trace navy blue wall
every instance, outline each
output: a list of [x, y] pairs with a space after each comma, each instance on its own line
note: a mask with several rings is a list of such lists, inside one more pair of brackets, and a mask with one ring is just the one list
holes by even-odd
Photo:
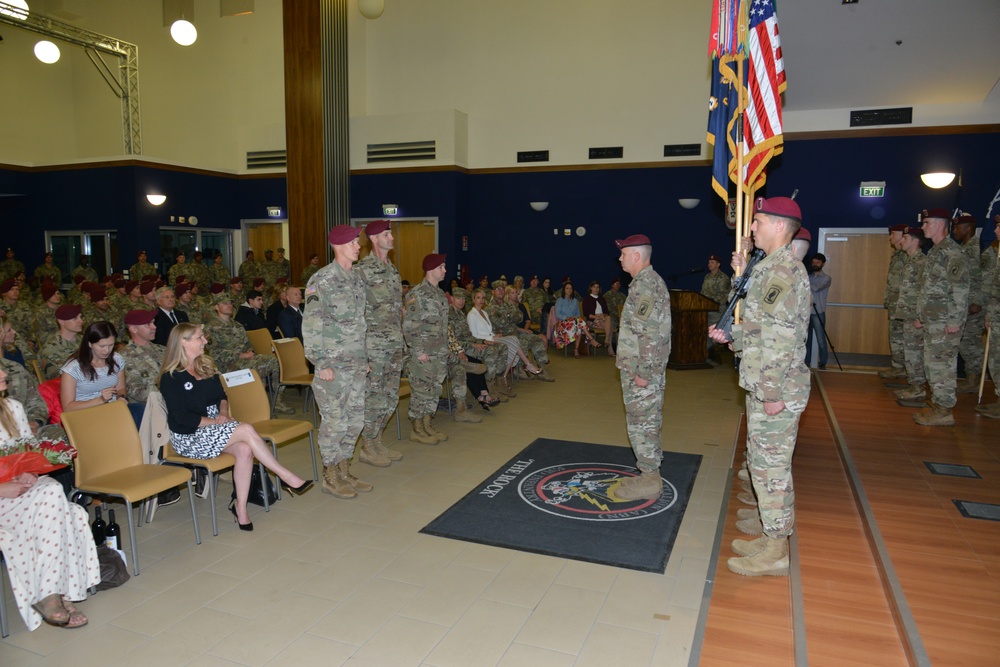
[[[635, 233], [646, 233], [654, 243], [654, 264], [664, 277], [703, 267], [708, 254], [726, 254], [733, 246], [733, 236], [723, 224], [723, 202], [709, 190], [709, 167], [663, 168], [464, 174], [453, 170], [411, 173], [363, 174], [351, 176], [351, 217], [381, 217], [383, 203], [399, 204], [401, 217], [438, 217], [440, 251], [448, 254], [450, 274], [465, 264], [474, 277], [539, 273], [557, 279], [570, 274], [578, 284], [597, 279], [606, 285], [620, 270], [613, 241]], [[31, 270], [42, 258], [45, 229], [118, 229], [121, 268], [129, 266], [139, 248], [149, 249], [151, 261], [159, 261], [157, 227], [169, 224], [169, 216], [197, 216], [201, 227], [238, 228], [240, 219], [266, 218], [266, 206], [286, 206], [285, 178], [246, 178], [131, 166], [49, 170], [0, 170], [0, 193], [25, 195], [0, 197], [0, 227], [4, 239]], [[798, 188], [806, 226], [815, 235], [820, 227], [874, 227], [913, 221], [920, 208], [955, 205], [957, 184], [938, 192], [922, 186], [918, 177], [936, 158], [964, 171], [961, 206], [981, 221], [1000, 181], [994, 158], [1000, 151], [1000, 133], [790, 141], [770, 168], [767, 195], [787, 195]], [[885, 198], [864, 200], [858, 195], [861, 180], [887, 181]], [[145, 194], [153, 190], [169, 195], [167, 203], [158, 209], [146, 203]], [[670, 286], [698, 289], [701, 275], [683, 275]], [[678, 198], [701, 198], [701, 204], [691, 211], [680, 208]], [[548, 210], [537, 213], [528, 206], [530, 201], [549, 201]], [[983, 242], [994, 240], [992, 225], [983, 229]], [[461, 250], [462, 236], [468, 236], [469, 251]], [[578, 226], [587, 229], [583, 237], [575, 235]]]

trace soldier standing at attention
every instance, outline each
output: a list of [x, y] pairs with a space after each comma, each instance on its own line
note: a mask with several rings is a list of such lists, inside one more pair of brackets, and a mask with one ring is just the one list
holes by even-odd
[[372, 246], [372, 252], [358, 263], [356, 271], [365, 289], [366, 299], [365, 309], [367, 358], [370, 370], [366, 379], [364, 403], [364, 423], [359, 461], [373, 466], [386, 467], [404, 457], [400, 452], [388, 449], [382, 440], [382, 433], [397, 406], [403, 357], [402, 303], [399, 273], [387, 255], [395, 247], [390, 220], [375, 220], [366, 225], [365, 232]]
[[619, 260], [624, 270], [632, 276], [629, 294], [622, 311], [616, 361], [620, 374], [628, 435], [637, 458], [638, 475], [625, 480], [614, 493], [618, 498], [629, 500], [658, 498], [662, 491], [662, 479], [659, 472], [662, 456], [661, 433], [665, 372], [671, 346], [671, 319], [669, 293], [663, 280], [651, 265], [652, 244], [645, 235], [637, 234], [615, 242], [621, 252]]
[[708, 272], [704, 278], [700, 293], [719, 304], [719, 310], [707, 313], [707, 322], [709, 326], [717, 324], [721, 316], [722, 311], [727, 303], [731, 284], [729, 276], [720, 270], [721, 264], [721, 257], [712, 254], [707, 261]]
[[889, 340], [891, 356], [891, 367], [878, 373], [884, 379], [906, 378], [904, 351], [903, 332], [901, 321], [897, 316], [896, 307], [899, 298], [902, 273], [906, 258], [906, 254], [901, 248], [903, 234], [908, 226], [903, 224], [899, 224], [888, 227], [890, 244], [893, 250], [888, 269], [884, 294], [884, 308], [888, 309], [889, 325]]
[[441, 385], [445, 376], [448, 351], [447, 325], [448, 321], [448, 303], [438, 285], [446, 273], [445, 254], [429, 254], [423, 259], [422, 267], [425, 272], [424, 280], [408, 292], [404, 300], [403, 333], [409, 355], [408, 365], [411, 390], [409, 405], [409, 416], [412, 428], [410, 437], [411, 441], [433, 445], [446, 440], [448, 436], [433, 427], [432, 419], [436, 411]]
[[310, 255], [308, 264], [303, 269], [301, 275], [301, 283], [306, 285], [311, 278], [319, 269], [319, 258], [318, 254], [314, 253]]
[[59, 288], [62, 283], [62, 273], [60, 268], [54, 265], [54, 258], [52, 252], [46, 252], [43, 260], [43, 264], [35, 268], [34, 273], [34, 277], [41, 283], [48, 279]]
[[956, 393], [978, 394], [978, 381], [984, 358], [983, 334], [985, 327], [985, 296], [983, 292], [982, 275], [980, 264], [981, 253], [979, 239], [976, 235], [976, 219], [970, 215], [962, 215], [954, 220], [952, 236], [966, 255], [970, 289], [967, 315], [964, 332], [958, 348], [964, 364], [966, 378], [957, 381]]
[[365, 378], [368, 369], [365, 314], [366, 299], [364, 286], [352, 268], [360, 253], [358, 238], [361, 230], [349, 225], [339, 225], [332, 228], [328, 237], [334, 253], [334, 261], [316, 272], [309, 280], [305, 293], [306, 305], [302, 326], [305, 354], [315, 365], [313, 388], [322, 420], [319, 432], [319, 445], [324, 464], [323, 492], [344, 499], [355, 498], [358, 491], [372, 491], [372, 485], [353, 476], [349, 470], [356, 442], [364, 424]]
[[95, 269], [89, 265], [90, 259], [90, 254], [81, 254], [80, 257], [79, 265], [71, 271], [73, 276], [82, 275], [86, 281], [95, 282], [95, 283], [99, 281], [98, 275]]
[[921, 251], [924, 235], [920, 227], [908, 227], [903, 234], [901, 248], [907, 257], [902, 274], [898, 300], [893, 309], [902, 323], [904, 347], [904, 358], [907, 380], [911, 386], [892, 392], [903, 407], [913, 407], [909, 402], [922, 403], [926, 397], [926, 379], [923, 362], [923, 333], [914, 327], [917, 316], [916, 306], [926, 257]]
[[[731, 548], [739, 556], [726, 561], [730, 571], [746, 576], [787, 576], [789, 567], [787, 541], [794, 528], [794, 496], [791, 467], [800, 416], [807, 404], [810, 390], [810, 372], [804, 363], [806, 334], [810, 319], [811, 295], [806, 269], [793, 253], [791, 242], [801, 224], [801, 213], [798, 205], [789, 197], [757, 198], [751, 227], [755, 245], [767, 254], [756, 266], [744, 304], [743, 322], [732, 327], [732, 349], [742, 356], [739, 383], [746, 391], [747, 439], [747, 461], [764, 534], [754, 541], [734, 540]], [[720, 343], [730, 342], [722, 331], [711, 328], [708, 335]], [[734, 266], [742, 265], [743, 255], [734, 252]]]
[[[989, 336], [989, 348], [987, 352], [987, 360], [989, 372], [994, 381], [994, 393], [1000, 398], [1000, 263], [996, 260], [1000, 249], [996, 241], [981, 254], [981, 265], [986, 308], [985, 327], [993, 332]], [[991, 419], [1000, 419], [1000, 400], [994, 403], [977, 405], [975, 411]], [[995, 228], [994, 233], [1000, 240], [1000, 214], [994, 217]]]
[[224, 285], [228, 285], [232, 277], [229, 268], [223, 262], [223, 257], [221, 253], [217, 253], [213, 259], [212, 265], [208, 267], [210, 286], [217, 283]]
[[129, 276], [130, 280], [141, 281], [147, 275], [155, 275], [156, 271], [155, 267], [147, 261], [147, 252], [144, 250], [139, 250], [137, 257], [137, 262], [130, 267], [129, 272]]
[[238, 274], [244, 284], [252, 288], [253, 280], [261, 275], [261, 267], [260, 263], [256, 261], [253, 250], [248, 250], [245, 255], [246, 259], [240, 266], [238, 270]]
[[210, 285], [209, 278], [209, 269], [203, 262], [203, 253], [196, 250], [193, 255], [193, 261], [188, 265], [187, 278], [187, 282], [197, 284], [200, 292], [207, 292]]
[[175, 256], [175, 263], [168, 271], [167, 281], [170, 286], [176, 286], [177, 283], [180, 282], [182, 277], [186, 277], [188, 272], [189, 267], [186, 263], [186, 256], [183, 250], [179, 250]]
[[970, 285], [968, 267], [965, 252], [948, 234], [950, 213], [942, 207], [923, 212], [922, 226], [925, 236], [935, 244], [928, 252], [916, 307], [917, 314], [914, 326], [923, 332], [925, 373], [931, 390], [931, 404], [927, 409], [912, 415], [916, 423], [927, 426], [949, 426], [955, 424], [952, 410], [956, 404], [956, 360], [968, 311]]
[[10, 278], [14, 278], [20, 273], [25, 272], [25, 268], [22, 262], [16, 259], [13, 249], [8, 247], [6, 251], [6, 259], [0, 263], [0, 278], [5, 279]]

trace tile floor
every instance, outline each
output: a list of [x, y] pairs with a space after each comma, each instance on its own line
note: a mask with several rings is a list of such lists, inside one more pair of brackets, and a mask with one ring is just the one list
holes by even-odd
[[[651, 574], [421, 535], [418, 530], [537, 437], [626, 445], [627, 439], [617, 371], [609, 357], [566, 358], [556, 353], [549, 368], [557, 382], [523, 381], [517, 385], [518, 397], [485, 416], [482, 424], [458, 424], [438, 417], [450, 440], [435, 447], [400, 441], [405, 459], [383, 470], [355, 463], [352, 471], [375, 484], [375, 490], [350, 501], [337, 500], [315, 489], [301, 497], [285, 497], [267, 514], [253, 506], [254, 533], [238, 532], [225, 509], [232, 483], [224, 476], [219, 497], [220, 535], [212, 537], [207, 505], [198, 499], [204, 543], [194, 545], [186, 499], [157, 513], [154, 523], [140, 529], [140, 574], [118, 589], [99, 593], [81, 605], [91, 622], [80, 631], [47, 627], [28, 633], [7, 594], [12, 635], [0, 643], [0, 663], [5, 667], [28, 665], [294, 665], [452, 666], [687, 665], [742, 404], [731, 368], [668, 373], [663, 440], [668, 449], [703, 455], [704, 459], [665, 574]], [[303, 475], [311, 469], [306, 441], [281, 449], [280, 458]], [[395, 422], [386, 431], [394, 445]]]

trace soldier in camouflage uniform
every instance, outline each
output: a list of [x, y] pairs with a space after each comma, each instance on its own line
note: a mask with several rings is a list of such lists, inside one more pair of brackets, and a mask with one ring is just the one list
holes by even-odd
[[[981, 254], [981, 265], [986, 306], [986, 315], [985, 324], [988, 330], [989, 347], [986, 352], [989, 373], [993, 380], [995, 394], [1000, 398], [1000, 263], [996, 260], [1000, 251], [997, 240]], [[977, 405], [975, 410], [990, 419], [1000, 419], [1000, 400], [992, 403]], [[996, 236], [1000, 239], [1000, 214], [994, 218]]]
[[187, 274], [187, 282], [197, 284], [200, 291], [207, 292], [210, 286], [209, 269], [203, 262], [203, 253], [200, 251], [195, 251], [193, 257], [193, 261], [187, 264], [188, 269]]
[[453, 288], [452, 294], [453, 299], [452, 306], [449, 310], [449, 328], [467, 356], [474, 359], [480, 359], [485, 366], [485, 378], [489, 395], [502, 402], [508, 402], [508, 397], [497, 384], [497, 378], [502, 376], [506, 370], [507, 364], [507, 348], [503, 345], [473, 337], [470, 329], [465, 311], [465, 302], [469, 299], [468, 291], [462, 288]]
[[663, 398], [666, 366], [671, 346], [671, 318], [669, 294], [664, 282], [651, 265], [652, 242], [645, 235], [637, 234], [615, 242], [621, 252], [620, 259], [623, 269], [633, 277], [629, 295], [622, 310], [616, 362], [620, 375], [625, 408], [627, 429], [640, 474], [624, 481], [614, 494], [621, 499], [658, 498], [663, 490], [659, 469], [662, 458], [661, 434]]
[[924, 239], [923, 231], [917, 227], [907, 227], [903, 234], [901, 248], [905, 254], [898, 299], [896, 304], [889, 311], [902, 321], [905, 369], [910, 387], [892, 392], [903, 407], [920, 407], [926, 396], [926, 378], [923, 362], [923, 333], [914, 327], [917, 316], [917, 301], [926, 258], [920, 247]]
[[187, 315], [188, 321], [197, 324], [202, 324], [204, 317], [204, 306], [197, 301], [195, 292], [197, 289], [197, 285], [193, 283], [180, 283], [175, 290], [176, 300], [175, 309]]
[[265, 259], [261, 264], [259, 277], [264, 278], [264, 289], [258, 288], [263, 292], [269, 291], [275, 284], [278, 278], [281, 267], [274, 259], [274, 252], [269, 249], [265, 251]]
[[55, 312], [55, 317], [59, 326], [59, 331], [42, 342], [39, 358], [40, 368], [46, 379], [51, 379], [59, 376], [62, 367], [71, 355], [79, 349], [83, 328], [82, 307], [78, 305], [62, 305]]
[[539, 368], [527, 364], [525, 368], [529, 373], [547, 381], [554, 381], [546, 372], [542, 366], [549, 361], [544, 340], [539, 336], [519, 330], [516, 323], [521, 319], [517, 304], [506, 298], [506, 281], [502, 278], [493, 282], [493, 300], [488, 309], [488, 313], [493, 325], [494, 331], [497, 336], [511, 336], [517, 338], [523, 351], [532, 355]]
[[365, 416], [359, 460], [374, 466], [385, 467], [402, 458], [402, 454], [387, 447], [382, 440], [382, 434], [398, 403], [400, 380], [403, 361], [402, 304], [399, 273], [387, 255], [395, 247], [389, 220], [375, 220], [366, 225], [365, 232], [372, 246], [371, 252], [357, 264], [355, 271], [364, 286], [366, 295], [365, 317], [366, 325], [366, 343], [369, 371], [366, 378], [364, 405]]
[[959, 353], [964, 363], [966, 377], [956, 382], [956, 393], [978, 393], [978, 381], [984, 358], [983, 336], [985, 328], [985, 301], [980, 264], [981, 254], [979, 240], [975, 233], [976, 229], [976, 219], [969, 215], [962, 215], [954, 220], [952, 236], [966, 255], [970, 287], [969, 302], [964, 332], [959, 345]]
[[546, 292], [539, 287], [539, 280], [537, 275], [532, 275], [529, 280], [529, 287], [523, 290], [521, 301], [527, 308], [533, 325], [539, 327], [539, 332], [544, 334], [542, 314], [542, 309], [546, 302]]
[[90, 255], [86, 254], [82, 254], [80, 257], [79, 265], [71, 271], [72, 276], [82, 275], [86, 281], [94, 282], [95, 283], [99, 282], [99, 277], [95, 269], [89, 265], [90, 259]]
[[174, 287], [178, 283], [181, 276], [187, 277], [189, 267], [186, 262], [186, 256], [184, 251], [177, 251], [175, 258], [175, 263], [169, 268], [167, 276], [167, 282], [169, 286]]
[[313, 275], [308, 283], [305, 294], [306, 304], [302, 326], [305, 355], [315, 366], [313, 388], [322, 420], [319, 432], [319, 444], [324, 464], [323, 492], [345, 499], [356, 497], [358, 491], [371, 491], [372, 485], [353, 476], [349, 471], [357, 439], [364, 424], [365, 379], [367, 368], [365, 309], [366, 301], [364, 286], [352, 268], [360, 253], [358, 238], [361, 229], [347, 225], [338, 225], [331, 230], [328, 237], [334, 253], [334, 261]]
[[21, 288], [15, 279], [10, 278], [3, 281], [0, 285], [0, 307], [16, 331], [27, 340], [30, 338], [33, 313], [29, 306], [21, 301]]
[[116, 324], [115, 320], [117, 319], [115, 313], [112, 309], [104, 287], [99, 285], [91, 289], [89, 299], [83, 306], [84, 328], [95, 322], [102, 321], [108, 321]]
[[41, 293], [43, 300], [42, 304], [33, 310], [31, 329], [35, 348], [40, 350], [42, 342], [50, 336], [58, 333], [58, 324], [54, 314], [63, 301], [63, 295], [53, 283], [47, 283], [42, 286]]
[[276, 284], [278, 279], [285, 278], [287, 282], [291, 280], [291, 265], [289, 260], [285, 258], [285, 250], [282, 246], [276, 249], [277, 256], [275, 260], [278, 265], [277, 278], [275, 282]]
[[62, 273], [60, 268], [54, 265], [54, 258], [51, 252], [47, 252], [44, 256], [44, 260], [43, 264], [38, 266], [34, 271], [34, 277], [42, 284], [45, 280], [49, 280], [58, 287], [62, 285]]
[[228, 285], [232, 277], [230, 270], [223, 262], [222, 254], [218, 254], [214, 257], [212, 265], [208, 267], [209, 275], [210, 288], [212, 284], [217, 284]]
[[603, 296], [610, 309], [615, 332], [620, 329], [620, 314], [624, 306], [627, 297], [620, 291], [621, 285], [621, 279], [616, 276], [611, 283], [611, 288], [603, 294]]
[[144, 277], [148, 275], [157, 275], [157, 270], [153, 265], [146, 260], [148, 256], [146, 250], [139, 250], [137, 257], [137, 262], [130, 267], [129, 272], [129, 279], [141, 282]]
[[[468, 395], [469, 383], [468, 375], [470, 371], [475, 373], [475, 377], [481, 379], [478, 383], [480, 392], [484, 391], [488, 394], [488, 390], [485, 386], [483, 377], [486, 371], [485, 365], [467, 354], [451, 325], [453, 318], [453, 313], [458, 312], [461, 316], [461, 309], [455, 306], [456, 302], [461, 302], [464, 307], [464, 296], [454, 297], [455, 290], [460, 294], [464, 294], [464, 289], [455, 286], [452, 298], [449, 304], [447, 332], [448, 352], [446, 363], [446, 374], [451, 383], [452, 397], [455, 403], [454, 422], [481, 423], [482, 419], [468, 411], [466, 400]], [[482, 400], [482, 393], [477, 393], [476, 400]]]
[[448, 349], [447, 333], [448, 305], [443, 293], [437, 286], [446, 274], [445, 254], [429, 254], [423, 259], [422, 267], [426, 275], [419, 285], [408, 291], [404, 300], [403, 335], [408, 351], [409, 382], [411, 389], [409, 404], [409, 416], [411, 423], [410, 441], [433, 445], [448, 439], [447, 435], [437, 430], [431, 422], [436, 412], [442, 384], [446, 374]]
[[311, 278], [319, 269], [319, 255], [315, 254], [310, 255], [308, 264], [303, 269], [301, 273], [301, 284], [307, 284]]
[[[234, 307], [231, 297], [224, 293], [217, 296], [214, 301], [214, 312], [205, 319], [204, 330], [210, 341], [207, 351], [215, 361], [221, 373], [225, 373], [243, 369], [254, 369], [262, 379], [270, 378], [271, 391], [277, 391], [279, 376], [279, 368], [277, 358], [272, 355], [258, 355], [254, 353], [252, 345], [244, 329], [233, 317]], [[275, 400], [274, 413], [291, 414], [295, 411], [285, 404], [279, 392]]]
[[127, 345], [121, 349], [120, 353], [126, 364], [126, 395], [130, 403], [145, 404], [150, 391], [156, 390], [157, 382], [160, 375], [165, 351], [165, 347], [153, 343], [156, 327], [154, 320], [156, 312], [144, 310], [131, 310], [124, 316], [123, 321], [130, 339]]
[[240, 266], [238, 270], [238, 274], [241, 279], [243, 284], [249, 289], [252, 285], [254, 279], [261, 276], [261, 264], [255, 260], [253, 249], [246, 252], [246, 259]]
[[10, 278], [14, 278], [20, 273], [25, 271], [24, 264], [15, 258], [15, 254], [12, 248], [7, 248], [6, 255], [6, 259], [0, 262], [0, 280]]
[[49, 424], [49, 417], [48, 408], [38, 389], [38, 383], [35, 375], [19, 363], [0, 357], [0, 368], [7, 373], [7, 397], [19, 401], [23, 406], [33, 435], [50, 439], [66, 439], [65, 433], [59, 425]]
[[962, 249], [948, 234], [949, 212], [945, 209], [935, 209], [923, 212], [922, 225], [924, 233], [934, 244], [927, 254], [922, 281], [917, 302], [917, 318], [913, 325], [924, 333], [924, 366], [931, 392], [931, 406], [912, 416], [918, 424], [928, 426], [945, 426], [954, 424], [952, 410], [956, 404], [956, 359], [968, 311], [970, 285], [966, 255]]
[[707, 313], [707, 324], [711, 326], [717, 324], [727, 303], [728, 295], [731, 288], [731, 281], [728, 275], [721, 271], [721, 258], [713, 254], [708, 260], [708, 272], [704, 278], [700, 293], [719, 304], [719, 310]]
[[903, 232], [907, 229], [907, 225], [899, 224], [888, 227], [890, 244], [893, 250], [888, 269], [883, 304], [888, 311], [889, 323], [889, 340], [891, 356], [891, 367], [880, 372], [879, 376], [885, 379], [906, 378], [903, 336], [903, 329], [895, 311], [896, 305], [898, 303], [902, 271], [905, 261], [905, 254], [901, 249], [902, 238]]
[[[751, 228], [755, 245], [768, 255], [755, 268], [744, 304], [742, 324], [732, 326], [732, 348], [741, 356], [739, 384], [746, 390], [747, 438], [747, 459], [759, 516], [738, 521], [737, 528], [752, 535], [762, 529], [763, 535], [754, 541], [734, 540], [731, 547], [738, 557], [728, 559], [727, 566], [735, 573], [748, 576], [786, 576], [788, 572], [788, 538], [794, 530], [794, 495], [791, 466], [800, 417], [808, 402], [810, 387], [810, 373], [804, 362], [806, 336], [811, 310], [811, 292], [805, 267], [793, 252], [792, 240], [802, 223], [799, 206], [790, 198], [776, 197], [756, 200]], [[712, 327], [709, 334], [718, 343], [728, 342], [724, 333]], [[733, 267], [744, 265], [742, 254], [734, 253]]]

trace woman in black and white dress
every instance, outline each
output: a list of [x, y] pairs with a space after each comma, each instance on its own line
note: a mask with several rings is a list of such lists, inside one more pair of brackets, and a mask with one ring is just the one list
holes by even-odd
[[253, 530], [247, 510], [247, 502], [253, 463], [255, 458], [280, 478], [283, 486], [295, 494], [302, 494], [312, 486], [313, 481], [301, 478], [280, 464], [264, 441], [251, 425], [238, 422], [229, 417], [228, 401], [213, 360], [203, 353], [207, 342], [200, 325], [180, 323], [172, 330], [167, 343], [159, 385], [167, 410], [167, 420], [173, 447], [182, 456], [201, 459], [214, 458], [224, 451], [237, 458], [233, 474], [236, 497], [230, 508], [241, 530]]

